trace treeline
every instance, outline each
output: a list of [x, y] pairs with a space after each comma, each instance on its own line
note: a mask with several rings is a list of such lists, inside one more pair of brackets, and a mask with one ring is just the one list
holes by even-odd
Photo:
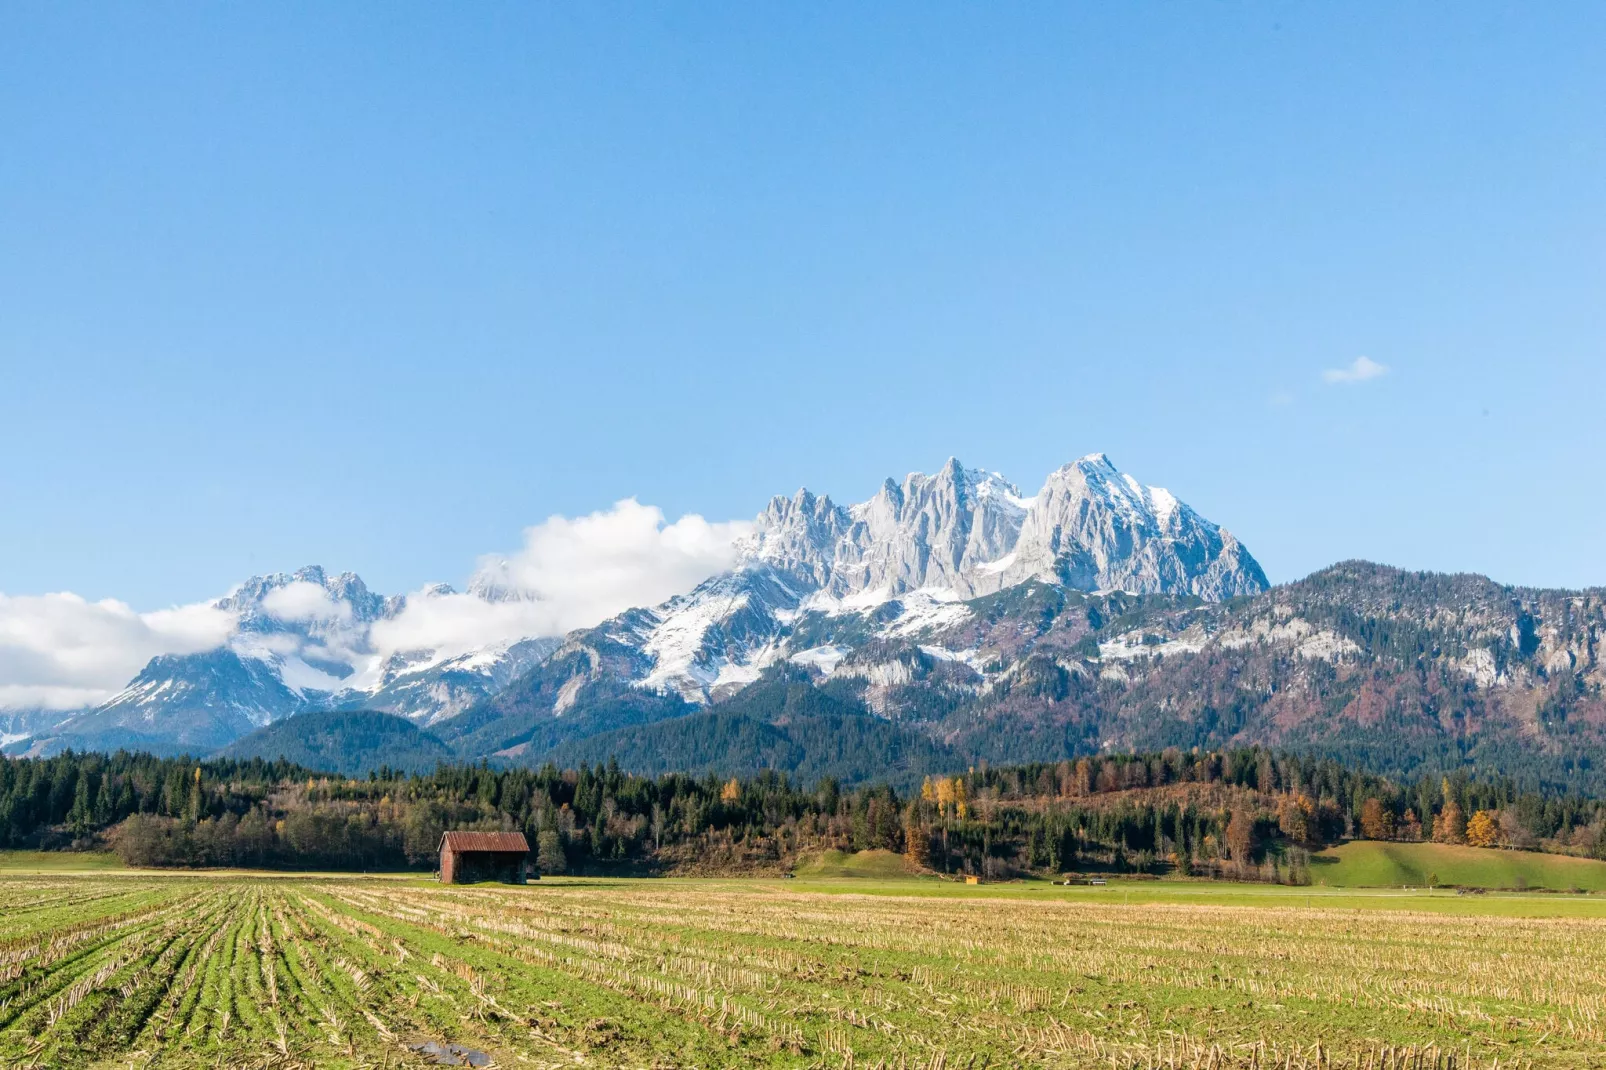
[[1329, 761], [1253, 748], [1218, 752], [1169, 751], [971, 770], [958, 776], [931, 778], [905, 795], [885, 786], [847, 790], [829, 778], [808, 786], [772, 771], [741, 780], [669, 774], [653, 778], [625, 774], [613, 763], [570, 770], [446, 766], [411, 776], [383, 768], [362, 779], [323, 775], [285, 762], [171, 759], [121, 753], [0, 760], [0, 843], [7, 847], [86, 848], [107, 844], [134, 865], [433, 870], [440, 836], [448, 828], [523, 831], [531, 841], [543, 872], [729, 872], [777, 870], [806, 850], [892, 850], [933, 871], [1004, 876], [1025, 872], [1180, 872], [1302, 882], [1309, 879], [1309, 852], [1343, 838], [1425, 839], [1606, 855], [1606, 808], [1593, 799], [1520, 790], [1513, 781], [1459, 776], [1402, 785]]

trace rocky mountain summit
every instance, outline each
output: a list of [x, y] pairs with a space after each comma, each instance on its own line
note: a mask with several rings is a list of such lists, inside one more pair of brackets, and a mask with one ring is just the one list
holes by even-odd
[[894, 596], [927, 587], [974, 597], [1034, 578], [1084, 590], [1124, 590], [1136, 593], [1186, 593], [1213, 600], [1262, 591], [1268, 586], [1263, 571], [1237, 540], [1161, 488], [1147, 487], [1117, 470], [1104, 454], [1092, 454], [1053, 472], [1039, 493], [1029, 498], [998, 474], [964, 467], [952, 458], [935, 475], [912, 473], [900, 484], [889, 478], [871, 500], [844, 508], [802, 489], [791, 498], [776, 497], [758, 518], [747, 556], [770, 565], [799, 585], [838, 599], [870, 591]]
[[1117, 470], [1104, 454], [1093, 454], [1052, 473], [1020, 521], [1019, 536], [1005, 559], [996, 560], [966, 584], [969, 594], [986, 594], [1030, 580], [1053, 582], [1079, 590], [1183, 594], [1214, 601], [1263, 592], [1269, 585], [1260, 567], [1232, 534], [1202, 517], [1163, 488], [1147, 487]]
[[952, 458], [934, 475], [912, 473], [899, 483], [889, 478], [871, 500], [844, 507], [804, 489], [790, 498], [775, 497], [757, 519], [739, 567], [659, 606], [600, 627], [616, 641], [640, 648], [648, 669], [636, 683], [698, 703], [721, 697], [752, 682], [764, 667], [786, 657], [829, 662], [834, 648], [799, 646], [822, 627], [839, 631], [851, 621], [894, 637], [965, 617], [963, 601], [1034, 581], [1082, 591], [1119, 590], [1134, 594], [1172, 594], [1215, 600], [1267, 590], [1264, 572], [1235, 538], [1160, 488], [1147, 487], [1115, 469], [1107, 457], [1096, 453], [1058, 469], [1032, 498], [996, 473], [967, 468]]

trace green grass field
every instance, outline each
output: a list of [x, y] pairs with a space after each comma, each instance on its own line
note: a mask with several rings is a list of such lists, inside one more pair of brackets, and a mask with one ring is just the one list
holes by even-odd
[[110, 852], [75, 852], [0, 850], [0, 875], [27, 873], [76, 873], [125, 869], [124, 865], [116, 855]]
[[1441, 885], [1489, 888], [1606, 891], [1606, 862], [1558, 855], [1488, 849], [1432, 843], [1393, 843], [1355, 840], [1314, 856], [1311, 875], [1315, 882], [1335, 887], [1425, 887], [1433, 877]]
[[[1591, 1067], [1606, 1043], [1606, 897], [1429, 893], [1148, 881], [1068, 888], [1039, 882], [972, 887], [932, 878], [840, 876], [848, 861], [826, 857], [796, 880], [548, 879], [526, 887], [447, 888], [422, 879], [140, 873], [115, 870], [0, 876], [0, 1066], [422, 1066], [426, 1044], [483, 1054], [498, 1066], [703, 1067], [1160, 1067], [1373, 1067], [1429, 1045], [1429, 1066], [1454, 1051], [1460, 1066]], [[858, 870], [887, 871], [892, 861], [870, 858]]]

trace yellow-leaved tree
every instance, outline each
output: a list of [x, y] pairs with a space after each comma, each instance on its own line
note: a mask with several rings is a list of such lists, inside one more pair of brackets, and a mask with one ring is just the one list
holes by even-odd
[[1485, 810], [1479, 810], [1467, 821], [1465, 833], [1466, 843], [1476, 847], [1491, 847], [1497, 843], [1499, 835], [1498, 824], [1495, 813]]

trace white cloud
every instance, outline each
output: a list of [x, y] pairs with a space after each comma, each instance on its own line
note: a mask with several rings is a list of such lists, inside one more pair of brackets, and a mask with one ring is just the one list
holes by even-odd
[[233, 615], [203, 603], [141, 614], [115, 599], [92, 602], [70, 592], [33, 596], [0, 596], [0, 707], [39, 706], [54, 709], [70, 709], [103, 701], [122, 688], [154, 656], [165, 653], [192, 653], [221, 646], [236, 625]]
[[369, 633], [381, 665], [393, 654], [420, 651], [434, 652], [434, 660], [445, 660], [477, 649], [524, 638], [558, 634], [552, 607], [539, 602], [520, 600], [491, 602], [475, 594], [442, 594], [427, 590], [409, 595], [402, 611], [393, 618], [376, 622]]
[[269, 615], [286, 622], [329, 623], [349, 621], [352, 615], [351, 605], [335, 599], [320, 585], [306, 581], [297, 580], [282, 587], [276, 588], [263, 597], [261, 603], [263, 610]]
[[1388, 374], [1390, 368], [1365, 356], [1359, 356], [1347, 366], [1343, 368], [1323, 370], [1322, 379], [1328, 384], [1351, 385], [1362, 383]]
[[410, 595], [400, 613], [366, 628], [352, 617], [351, 607], [312, 582], [296, 581], [267, 593], [260, 602], [263, 613], [287, 625], [287, 631], [240, 630], [236, 613], [205, 603], [141, 614], [114, 599], [93, 603], [71, 593], [10, 597], [0, 594], [0, 708], [70, 709], [101, 703], [126, 685], [154, 655], [201, 652], [228, 643], [245, 654], [278, 660], [292, 686], [331, 688], [335, 679], [305, 662], [344, 662], [358, 671], [347, 684], [372, 687], [391, 654], [431, 650], [431, 662], [529, 637], [561, 635], [575, 628], [594, 625], [629, 608], [657, 604], [736, 563], [736, 541], [752, 531], [750, 522], [713, 523], [691, 514], [669, 524], [661, 510], [627, 498], [607, 510], [576, 518], [554, 516], [524, 531], [524, 546], [513, 555], [481, 559], [469, 594], [443, 593], [430, 587]]
[[524, 548], [511, 556], [482, 558], [468, 594], [441, 594], [429, 589], [410, 595], [401, 614], [373, 625], [371, 640], [383, 658], [397, 651], [434, 650], [444, 659], [490, 644], [537, 636], [558, 636], [576, 628], [591, 626], [629, 608], [655, 605], [736, 563], [736, 541], [752, 531], [748, 522], [711, 522], [693, 514], [668, 524], [662, 510], [626, 498], [608, 510], [577, 518], [554, 516], [524, 531]]

